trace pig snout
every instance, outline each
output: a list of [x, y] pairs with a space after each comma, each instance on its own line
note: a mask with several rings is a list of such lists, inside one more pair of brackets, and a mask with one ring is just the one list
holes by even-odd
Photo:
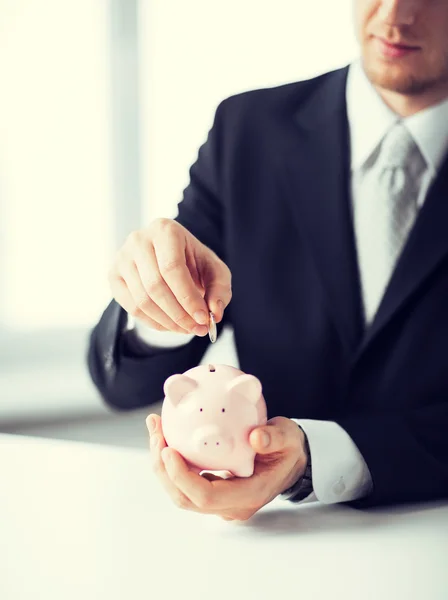
[[234, 441], [233, 437], [222, 430], [218, 427], [214, 426], [205, 426], [197, 429], [193, 437], [196, 450], [202, 454], [222, 455], [227, 454], [233, 450], [234, 445]]

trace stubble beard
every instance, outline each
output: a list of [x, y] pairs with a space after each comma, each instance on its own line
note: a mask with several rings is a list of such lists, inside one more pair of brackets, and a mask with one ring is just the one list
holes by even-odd
[[424, 74], [413, 73], [404, 68], [400, 69], [394, 65], [388, 66], [386, 62], [381, 63], [379, 60], [372, 60], [367, 57], [363, 57], [363, 67], [368, 78], [374, 86], [394, 93], [410, 96], [420, 96], [438, 87], [446, 86], [448, 95], [448, 55], [445, 60], [445, 66], [440, 69], [438, 74], [431, 75], [429, 68]]

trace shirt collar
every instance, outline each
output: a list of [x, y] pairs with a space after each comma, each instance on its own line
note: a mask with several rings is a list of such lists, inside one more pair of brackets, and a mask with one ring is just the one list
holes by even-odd
[[[384, 102], [367, 77], [359, 60], [350, 65], [347, 82], [346, 92], [347, 110], [350, 133], [351, 155], [351, 167], [353, 171], [362, 167], [381, 141], [390, 128], [400, 119]], [[438, 171], [448, 150], [448, 99], [403, 120], [419, 147], [429, 167], [433, 174]]]
[[448, 99], [438, 104], [428, 108], [404, 120], [407, 127], [418, 145], [430, 168], [435, 174], [439, 170], [446, 155], [448, 148]]

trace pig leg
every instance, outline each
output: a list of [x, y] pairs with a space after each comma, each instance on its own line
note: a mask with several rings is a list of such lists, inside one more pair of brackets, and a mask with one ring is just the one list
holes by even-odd
[[255, 453], [252, 451], [247, 451], [241, 450], [236, 452], [239, 457], [238, 462], [231, 471], [235, 476], [240, 477], [249, 477], [253, 475], [254, 469], [254, 465]]

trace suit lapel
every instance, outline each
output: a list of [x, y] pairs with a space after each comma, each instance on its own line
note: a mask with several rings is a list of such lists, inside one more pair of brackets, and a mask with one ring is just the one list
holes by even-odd
[[401, 254], [372, 324], [368, 329], [355, 357], [359, 358], [376, 337], [406, 303], [420, 288], [448, 253], [448, 158], [447, 158], [436, 180], [432, 186]]
[[297, 223], [313, 254], [336, 326], [345, 347], [352, 357], [353, 363], [359, 359], [379, 334], [421, 287], [448, 254], [448, 157], [430, 190], [394, 271], [372, 324], [364, 331], [360, 284], [350, 202], [349, 142], [345, 95], [347, 69], [341, 69], [324, 77], [288, 122], [284, 138], [286, 142], [280, 157], [285, 170], [285, 191]]
[[347, 69], [342, 69], [324, 77], [314, 90], [288, 123], [284, 138], [287, 142], [281, 157], [281, 162], [285, 169], [285, 191], [298, 225], [308, 243], [315, 260], [328, 301], [328, 305], [344, 346], [349, 353], [353, 354], [361, 339], [363, 325], [360, 298], [360, 291], [352, 223], [349, 188], [349, 146], [345, 94]]

